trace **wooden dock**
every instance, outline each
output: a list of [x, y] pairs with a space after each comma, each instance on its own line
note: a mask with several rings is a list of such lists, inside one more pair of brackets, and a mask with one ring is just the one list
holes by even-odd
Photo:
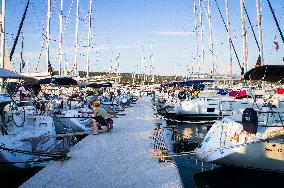
[[89, 187], [168, 187], [183, 187], [177, 168], [174, 164], [168, 163], [159, 163], [158, 158], [154, 157], [151, 153], [153, 146], [149, 137], [154, 128], [155, 120], [153, 116], [153, 111], [151, 107], [151, 98], [143, 98], [138, 100], [134, 107], [127, 108], [125, 116], [114, 119], [114, 128], [112, 133], [102, 133], [98, 135], [89, 135], [73, 147], [68, 155], [71, 158], [62, 162], [56, 161], [52, 162], [19, 187], [27, 188], [36, 187]]

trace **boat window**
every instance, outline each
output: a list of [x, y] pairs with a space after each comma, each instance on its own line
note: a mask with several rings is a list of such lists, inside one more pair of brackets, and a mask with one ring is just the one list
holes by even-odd
[[215, 110], [215, 108], [207, 108], [207, 112], [214, 112]]
[[206, 142], [208, 142], [209, 141], [211, 137], [210, 136], [206, 138], [205, 141]]

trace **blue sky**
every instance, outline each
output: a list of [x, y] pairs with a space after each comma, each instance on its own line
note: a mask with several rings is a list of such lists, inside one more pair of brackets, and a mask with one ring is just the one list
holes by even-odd
[[[182, 74], [186, 75], [188, 68], [197, 72], [197, 66], [195, 60], [195, 50], [196, 40], [194, 30], [193, 0], [93, 0], [93, 22], [91, 45], [90, 67], [91, 71], [108, 71], [120, 52], [121, 72], [131, 72], [135, 71], [139, 73], [143, 70], [141, 64], [141, 57], [145, 57], [145, 63], [148, 68], [151, 64], [150, 57], [153, 50], [154, 73], [166, 75]], [[42, 37], [41, 33], [46, 24], [47, 0], [31, 0], [32, 4], [29, 8], [23, 28], [24, 44], [24, 50], [23, 55], [31, 70], [35, 70], [41, 49]], [[264, 59], [266, 64], [283, 64], [284, 46], [282, 42], [266, 0], [261, 1], [263, 20]], [[226, 33], [214, 0], [212, 0], [212, 11], [213, 31], [215, 38], [214, 46], [215, 62], [218, 66], [217, 72], [228, 73], [229, 53]], [[64, 22], [63, 46], [64, 60], [71, 66], [73, 62], [75, 47], [75, 22], [76, 0], [64, 0]], [[17, 31], [27, 0], [7, 0], [6, 5], [6, 26], [8, 51], [11, 51], [14, 35]], [[89, 8], [89, 0], [80, 0], [79, 40], [80, 38], [78, 62], [79, 70], [86, 70], [86, 51], [87, 37], [87, 16]], [[229, 0], [229, 8], [231, 23], [231, 29], [235, 46], [239, 57], [242, 62], [242, 50], [240, 5], [238, 0]], [[51, 20], [51, 38], [50, 47], [51, 51], [50, 58], [52, 64], [58, 69], [57, 60], [59, 29], [59, 8], [60, 0], [52, 0], [53, 8]], [[209, 72], [212, 68], [212, 62], [210, 58], [209, 43], [208, 39], [209, 33], [207, 18], [207, 0], [203, 0], [202, 10], [204, 17], [204, 43], [205, 61], [201, 68], [202, 72]], [[247, 21], [248, 40], [249, 68], [253, 67], [258, 56], [258, 50]], [[284, 0], [270, 0], [274, 9], [282, 30], [284, 31]], [[246, 0], [246, 6], [253, 26], [257, 26], [255, 0]], [[19, 65], [21, 48], [19, 42], [14, 57], [14, 65], [17, 71]], [[233, 72], [239, 75], [240, 71], [235, 56], [233, 56]], [[225, 0], [218, 0], [219, 6], [225, 18]], [[281, 48], [275, 52], [273, 41], [275, 34]], [[44, 50], [38, 66], [43, 70], [45, 59]], [[254, 28], [258, 37], [257, 27]], [[149, 48], [153, 44], [153, 49]]]

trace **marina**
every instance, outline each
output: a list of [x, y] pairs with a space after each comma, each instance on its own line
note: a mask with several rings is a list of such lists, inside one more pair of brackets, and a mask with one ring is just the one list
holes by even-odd
[[42, 1], [34, 0], [11, 1], [1, 0], [0, 30], [0, 180], [5, 186], [29, 188], [46, 187], [165, 187], [173, 188], [234, 187], [284, 187], [284, 81], [284, 37], [283, 32], [284, 2], [274, 0], [241, 0], [235, 1], [221, 0], [107, 0], [46, 0]]
[[[126, 111], [127, 115], [123, 117], [114, 120], [115, 127], [113, 132], [96, 136], [92, 135], [88, 136], [73, 147], [68, 155], [69, 160], [58, 162], [54, 162], [50, 164], [22, 185], [20, 187], [108, 187], [114, 185], [118, 187], [182, 187], [182, 185], [177, 168], [172, 164], [160, 164], [157, 158], [151, 155], [152, 146], [149, 137], [153, 129], [155, 121], [152, 110], [150, 106], [151, 103], [149, 98], [140, 100], [134, 107], [129, 107]], [[136, 116], [137, 111], [144, 115]]]

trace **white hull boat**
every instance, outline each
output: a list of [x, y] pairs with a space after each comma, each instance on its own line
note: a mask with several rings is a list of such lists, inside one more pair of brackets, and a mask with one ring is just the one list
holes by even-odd
[[226, 118], [222, 121], [215, 123], [207, 134], [200, 146], [194, 151], [198, 159], [206, 162], [224, 165], [267, 170], [284, 172], [284, 132], [283, 125], [278, 123], [271, 124], [265, 123], [268, 114], [262, 118], [264, 121], [260, 121], [255, 134], [249, 133], [245, 131], [244, 124], [240, 122], [234, 121], [230, 118]]

